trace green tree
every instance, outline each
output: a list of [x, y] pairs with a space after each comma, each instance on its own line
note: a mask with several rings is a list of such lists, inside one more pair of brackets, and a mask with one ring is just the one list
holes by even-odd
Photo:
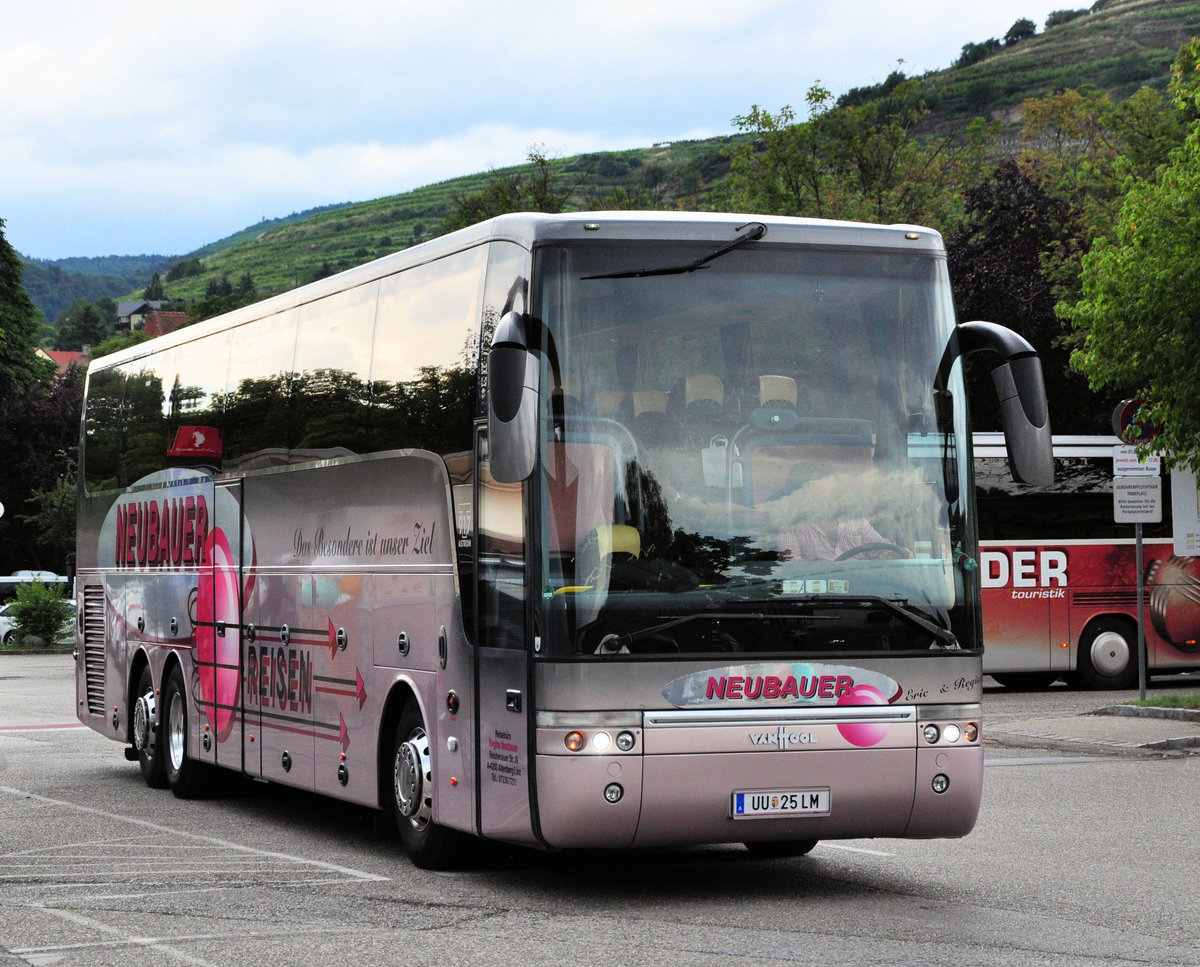
[[0, 397], [18, 390], [30, 383], [49, 378], [54, 366], [36, 355], [37, 338], [40, 326], [40, 315], [22, 285], [22, 261], [3, 235], [5, 221], [0, 217]]
[[162, 300], [164, 296], [163, 284], [161, 279], [159, 273], [155, 272], [150, 283], [145, 289], [143, 293], [143, 298], [147, 300]]
[[[1069, 350], [1055, 312], [1057, 283], [1064, 261], [1068, 274], [1078, 272], [1078, 226], [1071, 205], [1048, 192], [1030, 172], [1021, 169], [1014, 160], [1003, 161], [989, 179], [965, 192], [966, 214], [960, 226], [947, 238], [947, 254], [959, 317], [964, 320], [980, 319], [1005, 324], [1028, 338], [1042, 358], [1053, 429], [1065, 433], [1093, 433], [1106, 429], [1112, 402], [1102, 403], [1090, 393], [1083, 378], [1069, 369]], [[975, 379], [971, 384], [972, 407], [981, 428], [1000, 429], [998, 412], [988, 379]]]
[[64, 584], [35, 581], [28, 584], [18, 585], [12, 616], [16, 619], [18, 640], [29, 634], [46, 642], [56, 642], [70, 616], [69, 606], [64, 596]]
[[43, 503], [38, 494], [56, 490], [69, 475], [76, 456], [82, 403], [83, 373], [79, 367], [71, 367], [64, 375], [47, 382], [34, 382], [0, 397], [0, 451], [5, 457], [0, 463], [0, 501], [6, 506], [6, 514], [0, 520], [0, 573], [8, 573], [19, 568], [46, 568], [62, 573], [65, 568], [65, 551], [71, 544], [39, 544], [40, 526], [30, 521], [42, 511]]
[[54, 349], [80, 351], [84, 345], [95, 346], [111, 336], [115, 330], [116, 316], [116, 304], [110, 299], [93, 302], [81, 298], [72, 301], [55, 321]]
[[877, 222], [918, 222], [946, 228], [961, 216], [961, 191], [980, 180], [987, 148], [994, 139], [998, 126], [978, 119], [959, 132], [923, 134], [921, 126], [929, 115], [918, 80], [899, 81], [886, 95], [863, 104], [834, 106], [829, 91], [816, 84], [808, 92], [809, 121], [796, 122], [794, 109], [785, 106], [777, 115], [754, 105], [750, 113], [732, 121], [754, 138], [734, 147], [725, 201], [731, 208], [777, 214], [853, 219]]
[[443, 221], [441, 230], [448, 232], [474, 224], [502, 214], [520, 211], [531, 211], [553, 213], [564, 211], [578, 183], [563, 184], [558, 167], [547, 155], [544, 148], [535, 146], [529, 150], [527, 157], [528, 167], [497, 174], [483, 190], [469, 194], [455, 193], [450, 200], [450, 212]]
[[1031, 20], [1027, 18], [1020, 18], [1010, 27], [1004, 38], [1004, 45], [1009, 46], [1019, 43], [1022, 40], [1035, 36], [1036, 32], [1036, 24]]
[[[1200, 121], [1192, 121], [1186, 137], [1154, 179], [1132, 183], [1110, 236], [1098, 237], [1083, 262], [1081, 299], [1060, 304], [1058, 314], [1084, 335], [1082, 346], [1072, 355], [1072, 365], [1087, 376], [1093, 389], [1108, 388], [1150, 401], [1163, 430], [1148, 447], [1164, 455], [1165, 463], [1200, 471], [1200, 289], [1200, 263], [1195, 242], [1200, 236]], [[1172, 94], [1182, 110], [1200, 108], [1200, 40], [1193, 40], [1181, 50], [1175, 64]]]

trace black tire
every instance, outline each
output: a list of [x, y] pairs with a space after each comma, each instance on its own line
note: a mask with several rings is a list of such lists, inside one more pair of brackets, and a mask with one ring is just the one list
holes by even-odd
[[1025, 672], [1026, 673], [995, 673], [990, 676], [999, 684], [1007, 688], [1023, 691], [1042, 691], [1048, 688], [1058, 679], [1054, 673]]
[[157, 704], [158, 697], [154, 693], [152, 675], [149, 666], [143, 666], [132, 700], [129, 716], [134, 728], [134, 742], [143, 779], [150, 788], [161, 789], [168, 786], [162, 737], [161, 710]]
[[745, 842], [743, 844], [750, 853], [757, 858], [769, 859], [790, 858], [806, 855], [817, 845], [818, 840], [814, 840]]
[[15, 632], [12, 630], [4, 632], [2, 641], [3, 645], [7, 646], [13, 643], [15, 636]]
[[419, 868], [433, 870], [456, 868], [466, 857], [468, 838], [463, 834], [438, 825], [432, 820], [433, 810], [432, 751], [419, 709], [411, 702], [403, 711], [397, 724], [386, 766], [385, 786], [400, 840], [411, 861]]
[[1079, 680], [1089, 688], [1100, 690], [1120, 690], [1132, 687], [1138, 680], [1138, 665], [1136, 627], [1129, 621], [1116, 617], [1103, 617], [1088, 623], [1080, 642], [1077, 663]]
[[162, 756], [167, 782], [176, 797], [182, 799], [193, 799], [201, 792], [207, 770], [204, 764], [188, 757], [188, 741], [189, 719], [187, 699], [181, 668], [177, 665], [172, 668], [161, 694], [162, 700], [160, 734], [163, 752]]

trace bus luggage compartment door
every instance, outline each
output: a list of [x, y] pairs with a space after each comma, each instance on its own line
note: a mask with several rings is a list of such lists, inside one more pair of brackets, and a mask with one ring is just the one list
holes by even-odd
[[912, 811], [916, 762], [917, 714], [913, 706], [724, 711], [709, 710], [646, 712], [643, 800], [635, 847], [688, 842], [730, 842], [904, 835]]

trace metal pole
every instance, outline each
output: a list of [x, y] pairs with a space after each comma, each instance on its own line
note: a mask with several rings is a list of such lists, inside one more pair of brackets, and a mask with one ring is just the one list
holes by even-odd
[[1137, 592], [1137, 636], [1139, 679], [1139, 698], [1145, 701], [1147, 682], [1147, 657], [1144, 622], [1143, 540], [1143, 528], [1141, 522], [1136, 522], [1135, 527]]

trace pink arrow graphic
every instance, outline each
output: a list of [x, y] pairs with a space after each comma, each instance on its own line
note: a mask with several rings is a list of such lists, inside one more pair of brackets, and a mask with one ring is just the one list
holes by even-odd
[[347, 751], [350, 744], [350, 736], [343, 716], [339, 712], [340, 740], [343, 754]]
[[367, 698], [367, 694], [365, 690], [365, 683], [358, 668], [356, 666], [356, 693], [358, 700], [359, 709], [362, 709]]
[[331, 661], [336, 655], [338, 650], [338, 646], [336, 638], [336, 632], [331, 619], [328, 619], [328, 640], [331, 651]]

